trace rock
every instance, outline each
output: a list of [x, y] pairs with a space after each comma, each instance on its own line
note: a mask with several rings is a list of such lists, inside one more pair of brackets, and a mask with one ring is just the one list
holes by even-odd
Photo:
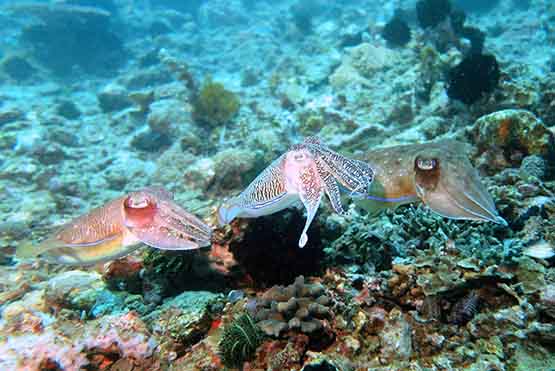
[[540, 309], [546, 314], [555, 320], [555, 284], [551, 284], [545, 286], [540, 292]]
[[478, 153], [481, 157], [482, 167], [494, 172], [508, 166], [517, 167], [522, 161], [525, 156], [536, 155], [548, 161], [555, 162], [555, 138], [553, 133], [530, 111], [509, 109], [496, 112], [480, 117], [469, 131], [468, 135], [478, 148]]
[[212, 321], [212, 306], [216, 303], [224, 298], [222, 294], [216, 294], [205, 291], [187, 291], [175, 297], [166, 300], [160, 308], [147, 315], [145, 319], [150, 325], [153, 332], [159, 336], [168, 337], [175, 341], [185, 345], [192, 345], [199, 341], [206, 333], [210, 328]]
[[381, 350], [381, 356], [388, 361], [397, 360], [407, 360], [411, 357], [412, 351], [412, 330], [410, 325], [405, 318], [403, 313], [397, 309], [393, 309], [388, 316], [383, 329], [378, 335], [380, 340]]
[[28, 3], [13, 5], [9, 10], [27, 20], [39, 19], [27, 25], [21, 33], [21, 42], [31, 46], [36, 60], [50, 70], [61, 76], [66, 76], [82, 71], [98, 75], [104, 75], [116, 69], [126, 61], [127, 54], [122, 41], [112, 28], [112, 14], [104, 9], [91, 6], [82, 6], [59, 2], [52, 3], [26, 2]]
[[367, 78], [371, 77], [375, 72], [390, 66], [394, 63], [393, 53], [387, 48], [380, 46], [375, 46], [369, 43], [363, 43], [351, 49], [349, 56], [350, 64], [357, 69], [361, 75]]
[[214, 170], [217, 175], [215, 186], [218, 192], [234, 189], [243, 189], [262, 169], [266, 165], [262, 163], [262, 155], [260, 152], [247, 149], [237, 149], [231, 148], [218, 152], [213, 158], [215, 167]]
[[97, 96], [99, 106], [104, 113], [108, 113], [116, 111], [120, 111], [131, 106], [133, 103], [128, 96], [128, 94], [124, 88], [116, 85], [109, 85], [101, 92]]
[[64, 146], [71, 147], [76, 147], [80, 145], [79, 137], [69, 130], [62, 127], [63, 128], [54, 128], [47, 131], [48, 140], [55, 143], [58, 143]]
[[15, 108], [9, 108], [5, 109], [0, 110], [0, 126], [9, 123], [19, 120], [23, 118], [23, 113], [19, 110]]
[[176, 99], [164, 99], [150, 104], [150, 111], [147, 117], [147, 123], [152, 131], [158, 133], [171, 137], [175, 136], [176, 128], [181, 125], [185, 126], [184, 120], [190, 116], [186, 110], [184, 103]]
[[93, 307], [100, 292], [106, 288], [105, 284], [102, 280], [101, 275], [95, 272], [86, 272], [78, 270], [73, 270], [56, 275], [48, 281], [46, 287], [46, 300], [50, 303], [61, 305], [67, 308], [87, 311]]
[[517, 277], [522, 287], [522, 291], [526, 294], [531, 294], [537, 292], [543, 288], [545, 284], [545, 267], [531, 258], [526, 256], [522, 256], [519, 260], [518, 268], [516, 274]]
[[17, 55], [13, 55], [6, 58], [0, 62], [0, 67], [5, 74], [12, 79], [16, 81], [21, 82], [29, 80], [34, 76], [36, 72], [36, 68], [29, 63], [26, 58]]
[[165, 134], [156, 131], [148, 130], [143, 130], [138, 133], [133, 137], [131, 141], [131, 145], [135, 148], [141, 151], [150, 152], [160, 152], [167, 148], [171, 145], [171, 141], [169, 136]]
[[56, 112], [61, 116], [67, 119], [72, 120], [79, 118], [81, 116], [81, 112], [75, 103], [71, 101], [67, 100], [63, 100], [58, 103], [58, 104], [56, 108]]
[[530, 156], [526, 156], [523, 160], [520, 167], [520, 172], [521, 176], [535, 177], [541, 180], [545, 178], [548, 168], [548, 167], [545, 159], [537, 155], [532, 155]]

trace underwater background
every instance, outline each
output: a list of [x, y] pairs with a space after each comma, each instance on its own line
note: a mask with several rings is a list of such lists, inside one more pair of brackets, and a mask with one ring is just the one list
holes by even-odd
[[[555, 371], [555, 2], [548, 0], [70, 0], [28, 1], [2, 0], [0, 12], [0, 370], [63, 371], [220, 370], [396, 370]], [[317, 212], [311, 224], [304, 209]]]

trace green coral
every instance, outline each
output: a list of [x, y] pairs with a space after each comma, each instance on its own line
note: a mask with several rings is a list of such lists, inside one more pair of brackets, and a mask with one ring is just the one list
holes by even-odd
[[249, 314], [244, 313], [234, 320], [224, 328], [223, 334], [218, 346], [220, 355], [224, 364], [228, 367], [239, 367], [247, 360], [252, 358], [256, 350], [263, 340], [264, 336], [260, 329]]
[[484, 261], [492, 261], [509, 260], [520, 248], [518, 240], [510, 239], [513, 233], [504, 227], [491, 223], [476, 223], [469, 221], [455, 221], [440, 217], [423, 204], [399, 207], [395, 210], [388, 210], [376, 215], [364, 215], [354, 212], [340, 237], [334, 240], [329, 247], [324, 249], [329, 265], [346, 264], [355, 264], [370, 270], [374, 269], [379, 271], [389, 269], [393, 258], [411, 256], [415, 250], [437, 250], [443, 248], [448, 241], [453, 241], [462, 257], [478, 257]]
[[226, 123], [236, 115], [239, 109], [240, 103], [237, 95], [227, 89], [220, 83], [213, 82], [211, 79], [207, 79], [193, 100], [193, 119], [198, 123], [213, 127]]

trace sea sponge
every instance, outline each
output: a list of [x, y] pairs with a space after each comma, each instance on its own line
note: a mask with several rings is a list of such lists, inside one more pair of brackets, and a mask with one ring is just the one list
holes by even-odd
[[382, 32], [382, 37], [392, 46], [400, 47], [405, 45], [409, 42], [411, 38], [411, 34], [410, 29], [407, 23], [402, 19], [398, 16], [394, 16], [385, 26]]
[[214, 127], [225, 123], [232, 119], [238, 112], [240, 105], [238, 97], [232, 92], [228, 90], [220, 83], [214, 82], [210, 79], [207, 79], [196, 96], [193, 100], [193, 118], [195, 122], [205, 125], [209, 127]]
[[434, 27], [446, 19], [447, 19], [451, 12], [451, 4], [449, 0], [419, 0], [416, 4], [417, 19], [421, 27], [425, 28], [430, 27]]
[[466, 57], [457, 65], [449, 70], [448, 74], [447, 89], [447, 94], [449, 98], [459, 100], [468, 105], [477, 101], [485, 95], [491, 93], [498, 86], [500, 77], [500, 70], [496, 59], [494, 55], [475, 54], [471, 54]]
[[224, 364], [229, 367], [239, 367], [247, 360], [252, 358], [256, 350], [263, 340], [264, 336], [260, 329], [255, 323], [253, 319], [248, 313], [244, 313], [234, 320], [224, 328], [222, 337], [218, 345], [220, 355]]

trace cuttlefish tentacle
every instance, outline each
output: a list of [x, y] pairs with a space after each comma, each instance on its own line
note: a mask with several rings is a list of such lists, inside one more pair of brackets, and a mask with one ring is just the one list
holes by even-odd
[[364, 156], [364, 161], [369, 163], [375, 171], [375, 179], [370, 190], [366, 195], [356, 198], [357, 203], [373, 213], [381, 208], [394, 207], [398, 205], [420, 200], [433, 211], [445, 217], [456, 219], [464, 219], [482, 221], [488, 221], [506, 225], [506, 221], [498, 214], [493, 201], [487, 190], [481, 182], [477, 172], [472, 166], [466, 155], [466, 148], [464, 144], [451, 140], [440, 142], [398, 146], [369, 152]]
[[315, 157], [321, 159], [324, 165], [342, 185], [354, 194], [359, 193], [366, 193], [370, 184], [372, 183], [374, 172], [370, 165], [364, 162], [348, 158], [337, 153], [324, 146], [317, 138], [309, 137], [304, 142], [309, 150], [314, 153]]
[[210, 228], [197, 218], [174, 203], [170, 192], [160, 188], [148, 188], [116, 199], [77, 218], [64, 225], [55, 233], [37, 246], [26, 244], [18, 247], [17, 256], [21, 258], [40, 256], [57, 263], [76, 264], [89, 264], [111, 260], [128, 254], [139, 247], [144, 243], [155, 248], [181, 250], [197, 248], [210, 244], [211, 233]]
[[[350, 190], [366, 189], [372, 180], [372, 176], [355, 175], [349, 174], [345, 167], [350, 166], [351, 160], [344, 158], [340, 155], [326, 149], [316, 140], [310, 140], [294, 146], [287, 152], [276, 160], [259, 175], [241, 194], [225, 202], [218, 210], [218, 217], [221, 224], [227, 224], [237, 217], [251, 218], [271, 214], [292, 206], [300, 200], [307, 211], [307, 219], [299, 240], [299, 246], [303, 247], [308, 240], [307, 231], [315, 216], [324, 193], [330, 198], [334, 211], [344, 213], [340, 198], [338, 182]], [[369, 169], [369, 165], [357, 162], [352, 166]], [[365, 173], [361, 169], [360, 174]]]
[[295, 150], [288, 153], [288, 157], [289, 161], [285, 164], [286, 167], [285, 172], [288, 183], [293, 186], [292, 188], [296, 189], [300, 199], [307, 211], [307, 218], [299, 240], [299, 246], [304, 247], [308, 240], [307, 231], [315, 216], [319, 207], [324, 190], [324, 186], [317, 169], [316, 164], [313, 159], [307, 151], [299, 150]]
[[335, 212], [341, 215], [345, 215], [346, 213], [344, 208], [342, 204], [340, 191], [338, 183], [329, 170], [325, 166], [322, 162], [322, 160], [317, 158], [315, 162], [319, 173], [320, 173], [321, 178], [324, 185], [324, 190], [327, 196], [330, 201], [332, 208]]

